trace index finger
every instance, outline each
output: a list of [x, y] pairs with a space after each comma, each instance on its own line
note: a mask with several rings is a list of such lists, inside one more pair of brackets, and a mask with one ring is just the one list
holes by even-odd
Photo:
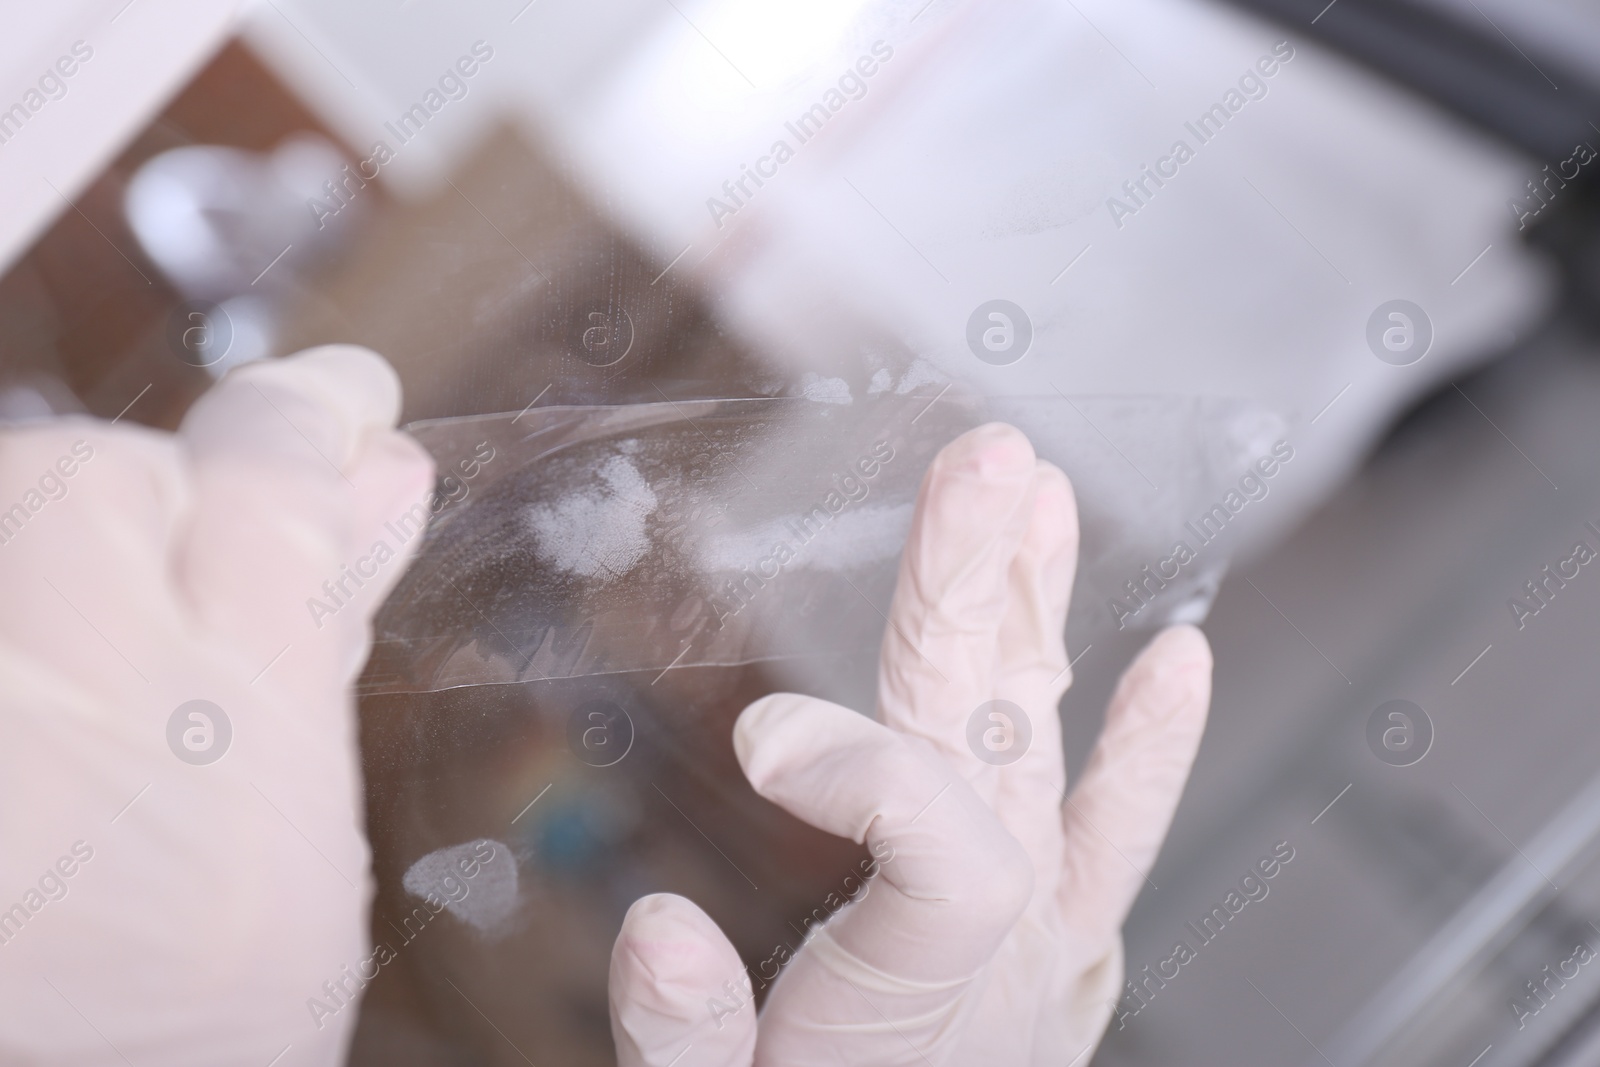
[[1013, 427], [996, 422], [961, 435], [938, 454], [924, 479], [900, 569], [880, 657], [879, 704], [882, 721], [891, 728], [929, 740], [969, 780], [982, 779], [988, 766], [966, 744], [967, 721], [976, 708], [994, 697], [999, 637], [1009, 601], [1008, 576], [1031, 518], [1036, 460], [1027, 438]]

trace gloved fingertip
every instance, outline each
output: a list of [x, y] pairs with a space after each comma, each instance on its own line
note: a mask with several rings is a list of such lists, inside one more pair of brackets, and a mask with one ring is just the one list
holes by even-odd
[[372, 436], [393, 428], [400, 412], [401, 393], [398, 375], [382, 358], [371, 350], [351, 345], [329, 345], [284, 358], [252, 362], [233, 369], [189, 409], [178, 433], [187, 450], [197, 459], [210, 460], [237, 455], [301, 457], [342, 470]]
[[702, 911], [689, 899], [673, 893], [654, 893], [638, 898], [629, 908], [624, 921], [625, 928], [631, 926], [652, 926], [672, 922], [682, 922], [685, 915], [704, 915]]
[[736, 951], [711, 918], [685, 897], [662, 893], [641, 898], [630, 907], [613, 948], [609, 979], [611, 1017], [619, 1067], [662, 1067], [679, 1061], [688, 1048], [696, 1048], [696, 1061], [716, 1067], [748, 1067], [755, 1042], [755, 1017], [749, 977]]
[[[941, 688], [948, 684], [947, 665], [963, 672], [967, 681], [989, 671], [987, 640], [975, 637], [981, 631], [998, 631], [1006, 609], [1006, 576], [1027, 532], [1035, 497], [1036, 457], [1026, 436], [1010, 425], [992, 422], [961, 435], [940, 451], [924, 478], [902, 562], [884, 655], [903, 667], [898, 684], [924, 690], [936, 677]], [[986, 682], [962, 683], [969, 690], [953, 702], [961, 705]], [[901, 646], [891, 654], [890, 644]]]
[[1145, 653], [1153, 667], [1160, 673], [1203, 672], [1208, 678], [1213, 667], [1213, 655], [1207, 639], [1199, 628], [1190, 624], [1179, 624], [1163, 630], [1150, 642]]
[[691, 900], [674, 894], [660, 893], [640, 898], [629, 908], [616, 942], [613, 958], [640, 969], [656, 988], [678, 987], [691, 989], [714, 988], [729, 976], [730, 967], [743, 968], [713, 920]]
[[383, 488], [393, 504], [419, 499], [433, 486], [436, 470], [435, 460], [416, 440], [401, 432], [390, 432], [376, 436], [369, 442], [360, 470], [356, 472], [357, 479], [370, 478]]
[[1074, 488], [1068, 476], [1056, 465], [1045, 459], [1037, 459], [1035, 463], [1035, 480], [1036, 492], [1040, 501], [1056, 508], [1069, 507], [1076, 514], [1076, 501]]
[[785, 742], [785, 735], [797, 729], [803, 729], [804, 706], [810, 699], [797, 694], [775, 693], [754, 701], [742, 711], [735, 722], [733, 740], [736, 757], [746, 777], [759, 792], [764, 784], [770, 780], [778, 762], [792, 746]]
[[[1150, 642], [1127, 671], [1114, 702], [1114, 708], [1120, 707], [1127, 726], [1137, 729], [1143, 724], [1159, 721], [1172, 725], [1191, 719], [1194, 729], [1202, 729], [1209, 708], [1213, 659], [1210, 647], [1203, 633], [1193, 625], [1183, 624], [1165, 629]], [[1171, 739], [1177, 741], [1190, 732], [1186, 729], [1171, 734]]]
[[294, 368], [295, 372], [314, 379], [328, 395], [358, 399], [367, 423], [393, 427], [399, 416], [401, 401], [401, 384], [397, 372], [380, 354], [363, 346], [347, 344], [330, 344], [307, 349], [281, 360], [244, 365], [240, 371], [256, 368]]
[[1036, 461], [1034, 477], [1034, 501], [1027, 538], [1035, 547], [1048, 553], [1052, 549], [1071, 553], [1075, 560], [1078, 537], [1078, 515], [1074, 489], [1066, 474], [1053, 464], [1041, 459]]
[[1023, 479], [1032, 475], [1035, 459], [1033, 448], [1027, 437], [1020, 430], [1006, 423], [995, 422], [983, 425], [961, 435], [943, 449], [936, 461], [936, 470], [940, 473], [976, 474], [983, 482]]

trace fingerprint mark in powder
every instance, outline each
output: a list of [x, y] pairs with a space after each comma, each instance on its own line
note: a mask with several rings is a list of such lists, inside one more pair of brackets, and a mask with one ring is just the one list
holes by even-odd
[[550, 502], [531, 505], [523, 512], [540, 558], [560, 571], [583, 577], [620, 577], [635, 567], [651, 549], [646, 523], [659, 506], [657, 496], [634, 465], [624, 455], [612, 455], [597, 471], [598, 483]]
[[403, 875], [402, 884], [410, 895], [425, 899], [432, 896], [443, 902], [452, 915], [486, 935], [499, 931], [517, 909], [519, 879], [516, 859], [504, 843], [487, 839], [478, 839], [431, 852], [417, 860]]

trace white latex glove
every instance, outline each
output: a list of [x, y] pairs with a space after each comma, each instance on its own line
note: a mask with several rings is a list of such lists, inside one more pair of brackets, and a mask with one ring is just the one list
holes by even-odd
[[[733, 735], [739, 761], [757, 792], [814, 826], [865, 843], [882, 862], [866, 890], [811, 935], [770, 992], [758, 1026], [744, 965], [714, 923], [690, 901], [671, 895], [648, 896], [629, 909], [611, 959], [612, 1023], [620, 1067], [717, 1067], [831, 1065], [1055, 1065], [1086, 1063], [1122, 990], [1121, 926], [1166, 833], [1203, 730], [1210, 689], [1210, 652], [1199, 630], [1180, 626], [1158, 635], [1123, 676], [1090, 762], [1067, 803], [1057, 704], [1071, 677], [1062, 637], [1077, 553], [1077, 521], [1071, 486], [1057, 468], [1038, 460], [1018, 430], [997, 423], [971, 431], [941, 451], [925, 478], [901, 568], [880, 664], [879, 722], [821, 700], [784, 693], [761, 699], [742, 712]], [[1024, 708], [1033, 736], [1023, 758], [1003, 767], [979, 759], [966, 740], [973, 710], [997, 698]]]
[[[431, 488], [432, 461], [393, 427], [399, 408], [399, 381], [385, 362], [367, 350], [340, 346], [237, 369], [195, 404], [176, 435], [79, 417], [5, 429], [0, 440], [0, 679], [0, 1063], [328, 1066], [342, 1061], [355, 1018], [356, 972], [368, 956], [367, 912], [371, 891], [351, 685], [369, 650], [371, 614], [403, 569], [417, 539], [403, 544], [390, 528]], [[193, 699], [220, 706], [233, 733], [223, 758], [203, 766], [184, 761], [168, 743], [169, 718]], [[183, 717], [177, 750], [206, 749], [205, 722]], [[369, 554], [380, 540], [394, 555], [379, 565]], [[322, 583], [342, 581], [349, 596], [330, 597]], [[312, 619], [312, 596], [337, 609]], [[372, 572], [359, 588], [343, 567]], [[213, 722], [210, 753], [222, 744], [220, 722]], [[344, 984], [336, 999], [323, 983]]]

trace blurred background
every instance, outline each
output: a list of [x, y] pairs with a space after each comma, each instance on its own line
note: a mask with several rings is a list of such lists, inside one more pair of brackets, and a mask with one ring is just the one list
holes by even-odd
[[[610, 1063], [604, 978], [611, 941], [631, 900], [664, 889], [694, 897], [756, 968], [858, 861], [855, 847], [804, 827], [751, 794], [727, 735], [745, 702], [780, 687], [870, 708], [878, 636], [915, 482], [938, 445], [986, 417], [1012, 420], [1075, 479], [1085, 520], [1084, 563], [1068, 637], [1078, 680], [1062, 705], [1069, 768], [1081, 764], [1117, 675], [1156, 624], [1201, 618], [1218, 656], [1212, 721], [1172, 834], [1126, 929], [1130, 974], [1165, 959], [1257, 860], [1287, 842], [1295, 859], [1196, 959], [1107, 1035], [1096, 1064], [1570, 1065], [1600, 1063], [1600, 968], [1534, 1000], [1527, 987], [1600, 938], [1600, 741], [1591, 656], [1600, 634], [1600, 366], [1600, 13], [1573, 0], [1079, 0], [754, 3], [723, 0], [69, 1], [0, 17], [0, 419], [77, 411], [167, 428], [227, 368], [335, 340], [374, 347], [401, 373], [407, 422], [441, 462], [441, 500], [421, 559], [384, 610], [362, 692], [362, 730], [377, 889], [372, 936], [402, 946], [365, 995], [353, 1064]], [[880, 440], [896, 454], [854, 518], [712, 642], [713, 589], [751, 561], [703, 529], [750, 531], [802, 509]], [[505, 844], [516, 865], [488, 902], [402, 934], [419, 860], [481, 838]], [[1139, 583], [1180, 538], [1201, 550], [1194, 566], [1160, 588]], [[1224, 503], [1262, 457], [1287, 453], [1261, 491]], [[508, 534], [507, 516], [532, 506], [550, 521], [544, 537]], [[572, 550], [563, 540], [620, 528], [638, 539]], [[1192, 525], [1218, 506], [1226, 528], [1200, 538]]]

